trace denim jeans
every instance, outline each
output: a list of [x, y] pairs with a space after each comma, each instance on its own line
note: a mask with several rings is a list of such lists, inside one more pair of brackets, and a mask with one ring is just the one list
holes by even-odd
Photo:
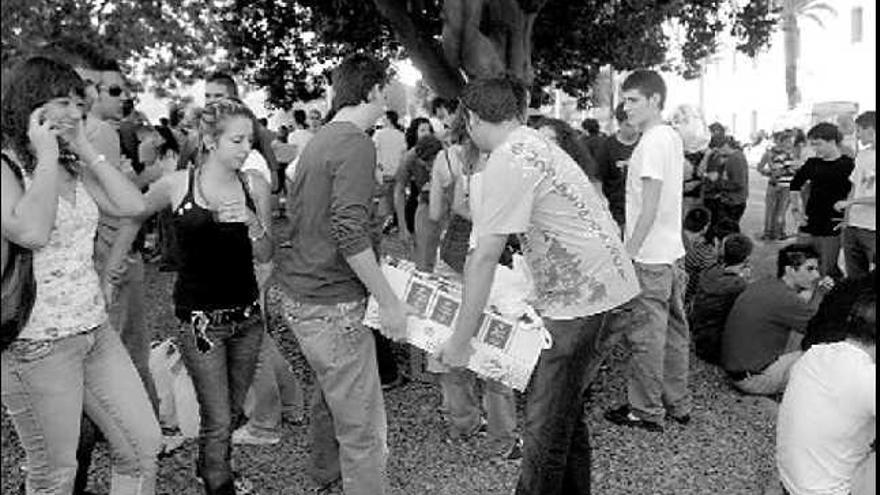
[[372, 332], [362, 324], [366, 304], [365, 300], [329, 305], [319, 305], [302, 302], [285, 295], [281, 305], [284, 320], [297, 339], [303, 354], [315, 372], [317, 384], [310, 409], [310, 431], [312, 466], [311, 476], [320, 484], [332, 482], [341, 476], [345, 495], [383, 495], [388, 492], [386, 471], [387, 449], [387, 423], [376, 358], [375, 344]]
[[304, 401], [303, 392], [298, 379], [281, 353], [274, 338], [264, 333], [253, 383], [245, 401], [244, 410], [249, 419], [247, 424], [248, 428], [258, 433], [276, 436], [280, 434], [282, 416], [297, 418], [303, 417]]
[[[142, 257], [139, 253], [130, 255], [125, 275], [117, 288], [115, 302], [107, 308], [111, 327], [118, 332], [126, 349], [129, 353], [137, 371], [143, 382], [155, 412], [158, 413], [158, 397], [149, 367], [149, 362], [151, 337], [146, 324], [145, 301], [145, 269]], [[103, 281], [110, 248], [108, 243], [100, 238], [96, 240], [93, 258], [96, 271]]]
[[184, 364], [193, 382], [200, 411], [199, 453], [196, 472], [203, 482], [207, 494], [234, 494], [231, 460], [231, 433], [243, 417], [243, 404], [253, 379], [264, 330], [261, 314], [257, 312], [246, 321], [208, 328], [207, 335], [213, 344], [213, 348], [204, 353], [197, 348], [195, 335], [190, 324], [182, 324], [179, 338], [179, 345]]
[[679, 261], [671, 265], [634, 263], [641, 287], [641, 292], [632, 302], [634, 323], [626, 334], [631, 351], [628, 368], [628, 402], [635, 415], [644, 420], [661, 423], [667, 408], [673, 415], [680, 416], [690, 413], [691, 405], [688, 385], [690, 336], [684, 309], [684, 294], [687, 276]]
[[788, 186], [768, 185], [765, 197], [765, 205], [764, 236], [770, 239], [783, 239], [786, 233], [786, 215], [790, 202], [790, 190]]
[[801, 232], [798, 236], [797, 241], [799, 243], [811, 245], [819, 252], [820, 258], [819, 268], [820, 272], [823, 276], [829, 276], [836, 280], [840, 280], [843, 276], [839, 263], [841, 243], [841, 235], [837, 234], [829, 236], [817, 236]]
[[604, 320], [604, 313], [571, 320], [543, 320], [554, 341], [552, 347], [542, 352], [533, 374], [526, 406], [526, 419], [524, 431], [524, 452], [515, 495], [589, 495], [591, 483], [591, 453], [588, 428], [584, 418], [582, 397], [586, 386], [585, 377], [592, 357], [596, 339]]
[[151, 495], [155, 492], [156, 459], [161, 443], [161, 435], [155, 415], [150, 413], [149, 401], [135, 369], [117, 334], [104, 324], [95, 330], [53, 341], [21, 341], [13, 343], [2, 355], [2, 400], [11, 418], [26, 454], [28, 467], [26, 483], [28, 494], [66, 494], [72, 492], [77, 468], [76, 451], [80, 433], [81, 412], [85, 412], [108, 439], [112, 456], [111, 495]]
[[845, 227], [843, 234], [843, 245], [845, 260], [846, 276], [850, 278], [862, 276], [869, 272], [871, 264], [876, 262], [876, 231], [858, 227]]
[[414, 220], [414, 237], [415, 241], [414, 256], [417, 269], [428, 272], [432, 272], [435, 266], [441, 238], [441, 224], [430, 219], [429, 214], [429, 207], [428, 203], [420, 201], [416, 210]]
[[[474, 390], [476, 377], [472, 371], [461, 368], [441, 372], [439, 379], [449, 412], [448, 416], [451, 424], [451, 430], [454, 435], [466, 435], [473, 431], [480, 425], [481, 409]], [[516, 436], [515, 432], [517, 421], [515, 399], [512, 389], [495, 381], [488, 380], [484, 382], [483, 398], [482, 402], [488, 419], [488, 434], [494, 439], [502, 441], [512, 441]]]
[[[144, 264], [140, 254], [135, 254], [130, 257], [124, 277], [117, 288], [115, 302], [108, 307], [109, 323], [112, 328], [119, 333], [123, 346], [127, 350], [140, 377], [155, 415], [158, 415], [158, 397], [152, 375], [149, 369], [150, 337], [145, 320], [145, 301]], [[94, 448], [101, 436], [98, 427], [84, 414], [81, 425], [79, 444], [76, 455], [78, 464], [74, 494], [79, 495], [86, 489]], [[95, 242], [94, 260], [96, 272], [103, 280], [107, 257], [111, 246], [100, 237]]]

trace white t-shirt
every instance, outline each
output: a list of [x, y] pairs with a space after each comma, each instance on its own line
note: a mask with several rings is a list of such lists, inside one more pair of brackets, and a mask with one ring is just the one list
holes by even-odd
[[648, 178], [663, 181], [658, 208], [655, 220], [639, 251], [634, 257], [635, 261], [648, 264], [671, 264], [686, 254], [682, 239], [682, 204], [684, 161], [683, 145], [679, 134], [670, 126], [662, 124], [648, 129], [641, 137], [629, 161], [626, 183], [626, 226], [625, 239], [630, 240], [642, 208], [643, 179]]
[[634, 269], [619, 237], [617, 227], [604, 201], [575, 161], [563, 150], [536, 130], [523, 126], [511, 132], [504, 143], [491, 152], [481, 176], [482, 185], [473, 212], [474, 228], [480, 236], [520, 234], [526, 263], [533, 277], [536, 299], [534, 306], [543, 316], [554, 319], [571, 319], [600, 313], [617, 307], [633, 298], [640, 291]]
[[394, 128], [382, 128], [375, 131], [373, 138], [376, 147], [377, 155], [377, 167], [383, 177], [394, 177], [403, 156], [406, 151], [406, 143], [404, 133]]
[[793, 365], [778, 415], [776, 454], [777, 465], [782, 483], [792, 495], [849, 495], [856, 467], [869, 455], [871, 443], [876, 437], [876, 364], [865, 351], [848, 342], [814, 345]]
[[[876, 149], [872, 147], [861, 150], [855, 158], [855, 167], [850, 176], [850, 180], [853, 185], [853, 198], [869, 196], [876, 196]], [[857, 204], [850, 207], [848, 225], [876, 231], [876, 206]]]
[[244, 172], [252, 170], [258, 172], [266, 179], [267, 183], [271, 184], [272, 182], [271, 172], [266, 161], [260, 153], [253, 149], [249, 154], [244, 163], [241, 170]]

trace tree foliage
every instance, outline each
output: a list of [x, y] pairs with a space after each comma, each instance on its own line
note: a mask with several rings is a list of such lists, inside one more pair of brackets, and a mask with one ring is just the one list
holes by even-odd
[[62, 37], [79, 39], [101, 48], [105, 54], [130, 66], [141, 61], [146, 74], [163, 88], [172, 87], [181, 82], [189, 82], [211, 66], [217, 53], [217, 48], [223, 44], [223, 31], [209, 2], [185, 0], [2, 0], [2, 61], [4, 68], [13, 61], [38, 49], [42, 43]]
[[[387, 57], [405, 55], [412, 58], [434, 91], [444, 96], [456, 96], [466, 78], [495, 73], [512, 73], [541, 88], [553, 83], [572, 94], [585, 97], [601, 66], [609, 65], [620, 70], [656, 65], [673, 69], [690, 78], [700, 74], [702, 60], [716, 51], [719, 36], [732, 35], [739, 50], [753, 57], [767, 42], [778, 20], [769, 0], [742, 2], [731, 0], [662, 1], [634, 0], [371, 0], [233, 0], [224, 13], [224, 26], [232, 41], [232, 56], [243, 67], [251, 67], [254, 80], [268, 89], [271, 103], [284, 107], [297, 100], [314, 96], [320, 89], [309, 67], [328, 67], [343, 54], [361, 50]], [[672, 57], [671, 47], [678, 47], [678, 56]], [[525, 39], [525, 46], [519, 46], [517, 37]]]

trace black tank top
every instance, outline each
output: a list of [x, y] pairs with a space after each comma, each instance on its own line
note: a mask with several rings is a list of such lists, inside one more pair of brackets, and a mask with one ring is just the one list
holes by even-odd
[[[215, 221], [213, 212], [197, 204], [193, 191], [195, 180], [195, 168], [190, 167], [188, 175], [187, 193], [173, 212], [173, 225], [177, 235], [178, 249], [181, 263], [174, 289], [175, 316], [188, 322], [191, 310], [231, 309], [248, 306], [258, 299], [258, 287], [253, 268], [253, 253], [247, 227], [244, 223], [220, 223]], [[247, 207], [256, 212], [255, 205], [242, 178], [242, 186]]]

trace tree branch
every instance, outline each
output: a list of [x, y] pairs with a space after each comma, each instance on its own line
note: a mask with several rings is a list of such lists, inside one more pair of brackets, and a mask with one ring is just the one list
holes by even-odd
[[460, 72], [447, 59], [444, 55], [439, 44], [429, 36], [419, 30], [414, 20], [407, 11], [405, 1], [397, 0], [374, 0], [374, 4], [381, 15], [388, 20], [399, 42], [403, 45], [414, 64], [422, 73], [430, 87], [440, 96], [446, 98], [456, 98], [460, 93], [464, 84], [464, 80]]

